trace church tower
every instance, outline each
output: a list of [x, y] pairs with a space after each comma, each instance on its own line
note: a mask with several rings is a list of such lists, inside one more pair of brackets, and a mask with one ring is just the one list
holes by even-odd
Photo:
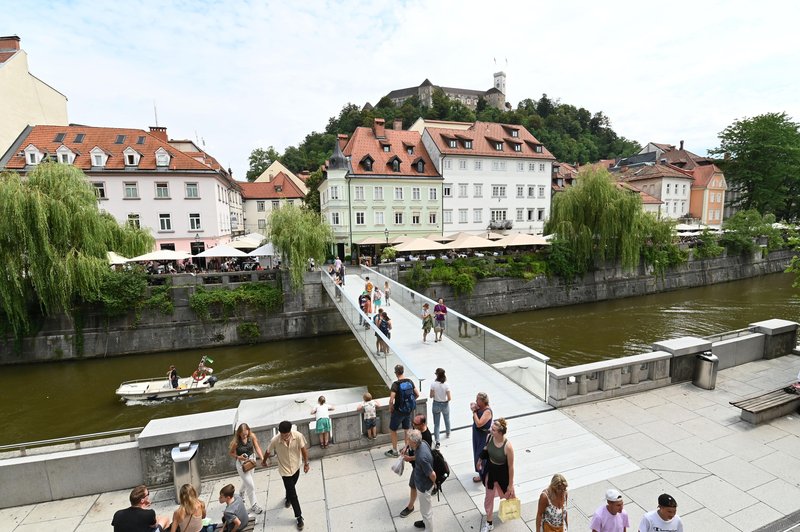
[[507, 95], [506, 88], [506, 76], [505, 72], [501, 71], [494, 74], [494, 87], [500, 91], [505, 96]]

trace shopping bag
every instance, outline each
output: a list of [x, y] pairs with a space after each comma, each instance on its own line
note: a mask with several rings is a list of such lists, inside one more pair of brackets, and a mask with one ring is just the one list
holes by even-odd
[[512, 499], [501, 499], [499, 509], [498, 515], [501, 521], [505, 522], [521, 518], [521, 504], [519, 499], [514, 498]]
[[401, 455], [397, 460], [391, 467], [392, 471], [396, 473], [398, 475], [402, 476], [404, 469], [404, 464], [405, 462], [402, 455]]

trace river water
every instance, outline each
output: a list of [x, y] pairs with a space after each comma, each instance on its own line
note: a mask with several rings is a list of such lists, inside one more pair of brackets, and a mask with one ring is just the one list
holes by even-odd
[[[2, 368], [4, 389], [0, 403], [0, 419], [4, 419], [0, 445], [142, 426], [152, 419], [234, 407], [243, 399], [353, 386], [368, 386], [373, 393], [385, 394], [385, 384], [350, 334], [245, 346], [171, 352], [80, 361], [8, 366]], [[748, 323], [773, 318], [800, 320], [800, 291], [791, 288], [793, 276], [778, 274], [711, 286], [626, 299], [481, 318], [480, 322], [551, 357], [551, 365], [561, 367], [650, 351], [651, 342], [683, 335], [701, 336], [746, 327]], [[169, 401], [127, 405], [118, 401], [113, 391], [123, 381], [165, 375], [170, 364], [175, 364], [182, 375], [191, 373], [204, 353], [214, 359], [215, 374], [221, 379], [212, 393]]]

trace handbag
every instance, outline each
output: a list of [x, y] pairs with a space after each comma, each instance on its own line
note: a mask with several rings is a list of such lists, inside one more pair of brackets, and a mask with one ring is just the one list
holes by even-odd
[[499, 509], [498, 515], [501, 521], [505, 522], [521, 518], [521, 502], [517, 497], [512, 499], [501, 499]]
[[242, 471], [244, 472], [248, 472], [252, 470], [256, 467], [256, 463], [254, 459], [249, 459], [243, 462], [242, 463]]

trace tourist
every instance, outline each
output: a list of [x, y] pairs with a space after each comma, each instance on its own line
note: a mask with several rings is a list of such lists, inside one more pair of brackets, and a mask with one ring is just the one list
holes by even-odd
[[382, 317], [381, 313], [377, 313], [372, 318], [373, 322], [377, 329], [374, 335], [376, 339], [376, 355], [381, 356], [384, 351], [384, 343], [379, 334], [377, 330], [381, 330], [381, 323]]
[[337, 272], [341, 270], [343, 266], [343, 264], [339, 256], [335, 256], [334, 266], [333, 264], [334, 271], [338, 271]]
[[370, 301], [372, 301], [373, 295], [374, 286], [369, 277], [365, 277], [365, 287], [364, 289], [368, 294]]
[[536, 522], [536, 530], [547, 532], [563, 532], [568, 527], [567, 510], [567, 491], [568, 485], [564, 476], [560, 474], [555, 474], [552, 478], [549, 486], [540, 494], [537, 511]]
[[167, 375], [171, 386], [173, 389], [177, 389], [179, 385], [179, 377], [176, 368], [177, 367], [173, 365], [169, 365], [169, 370]]
[[436, 475], [433, 469], [433, 459], [430, 447], [427, 442], [423, 440], [422, 435], [419, 430], [410, 430], [407, 436], [408, 444], [415, 453], [415, 464], [412, 476], [420, 503], [420, 511], [422, 515], [422, 519], [414, 523], [415, 528], [433, 530], [432, 491], [436, 481]]
[[[366, 320], [369, 316], [370, 312], [369, 299], [369, 295], [365, 289], [359, 297], [358, 301], [361, 312], [359, 315], [359, 325], [366, 323], [368, 329], [368, 323]], [[365, 319], [361, 313], [365, 314], [368, 317]]]
[[[417, 498], [417, 490], [415, 482], [414, 468], [416, 467], [416, 457], [414, 448], [408, 444], [403, 451], [403, 459], [411, 464], [412, 468], [412, 472], [410, 476], [409, 487], [410, 488], [409, 501], [398, 516], [404, 518], [411, 514], [414, 510], [414, 505]], [[414, 430], [420, 432], [423, 440], [428, 444], [429, 448], [432, 444], [432, 437], [426, 423], [426, 417], [423, 415], [416, 415], [412, 421]]]
[[472, 411], [472, 435], [473, 461], [477, 475], [473, 477], [473, 482], [480, 483], [482, 479], [480, 470], [477, 466], [477, 462], [490, 434], [492, 422], [492, 411], [489, 407], [489, 403], [488, 394], [481, 392], [476, 395], [476, 401], [471, 403], [470, 407]]
[[610, 489], [606, 491], [606, 504], [599, 507], [595, 512], [590, 522], [590, 527], [593, 532], [625, 532], [629, 526], [629, 518], [627, 513], [623, 508], [623, 496], [617, 489]]
[[236, 469], [242, 481], [240, 492], [247, 501], [251, 503], [251, 511], [256, 514], [260, 514], [263, 510], [257, 503], [257, 498], [254, 481], [254, 473], [256, 462], [256, 457], [263, 460], [263, 455], [256, 436], [251, 431], [249, 425], [245, 423], [241, 423], [238, 427], [234, 436], [229, 446], [229, 455], [235, 459], [235, 463]]
[[330, 439], [331, 427], [331, 422], [329, 412], [335, 409], [335, 406], [326, 404], [326, 399], [323, 395], [318, 398], [318, 405], [310, 412], [316, 416], [316, 432], [319, 436], [320, 442], [320, 447], [324, 449], [328, 447]]
[[424, 303], [422, 307], [422, 315], [421, 313], [423, 336], [423, 343], [426, 343], [427, 336], [433, 327], [433, 318], [429, 311], [429, 303]]
[[223, 523], [222, 532], [237, 532], [246, 528], [249, 524], [250, 518], [242, 498], [235, 494], [235, 487], [231, 484], [226, 484], [220, 491], [219, 502], [226, 505], [222, 518]]
[[165, 516], [157, 516], [154, 510], [150, 509], [150, 493], [148, 489], [145, 485], [138, 485], [130, 492], [129, 499], [131, 506], [125, 509], [116, 511], [112, 519], [112, 524], [114, 532], [162, 532], [166, 530], [169, 522], [169, 518]]
[[413, 381], [404, 377], [404, 366], [399, 364], [393, 369], [397, 379], [392, 385], [390, 391], [389, 405], [391, 414], [390, 421], [391, 449], [384, 453], [388, 456], [398, 457], [397, 444], [398, 439], [397, 431], [401, 426], [406, 432], [410, 427], [412, 414], [416, 407], [416, 400], [419, 394]]
[[490, 436], [484, 449], [481, 454], [482, 459], [476, 463], [476, 467], [485, 468], [483, 473], [485, 490], [484, 508], [486, 513], [486, 520], [480, 532], [487, 532], [493, 529], [493, 514], [495, 497], [506, 499], [515, 499], [514, 482], [514, 454], [513, 447], [506, 437], [507, 425], [505, 418], [500, 418], [493, 422], [490, 431]]
[[373, 306], [376, 312], [380, 312], [382, 304], [383, 292], [376, 286], [373, 293]]
[[437, 368], [435, 371], [436, 378], [430, 387], [430, 398], [433, 399], [432, 412], [434, 419], [434, 436], [436, 449], [440, 449], [440, 418], [444, 418], [446, 437], [450, 438], [450, 429], [449, 402], [452, 400], [450, 386], [446, 382], [447, 379], [444, 368]]
[[677, 514], [677, 503], [673, 497], [665, 493], [658, 496], [658, 505], [657, 509], [649, 512], [643, 516], [639, 526], [639, 532], [683, 532], [683, 527], [681, 519]]
[[[380, 330], [387, 339], [391, 339], [391, 335], [392, 323], [387, 313], [384, 310], [381, 314], [381, 317], [379, 327]], [[389, 354], [389, 347], [387, 343], [383, 340], [381, 341], [382, 345], [384, 354], [387, 355]]]
[[377, 436], [377, 422], [376, 410], [378, 406], [380, 406], [378, 401], [372, 399], [372, 395], [368, 392], [363, 395], [363, 401], [357, 408], [358, 411], [363, 411], [364, 425], [367, 430], [367, 435], [368, 439], [375, 439]]
[[304, 522], [297, 494], [296, 487], [299, 476], [301, 460], [303, 465], [303, 471], [307, 474], [310, 468], [305, 438], [300, 432], [293, 430], [291, 422], [287, 421], [281, 421], [278, 427], [279, 434], [272, 438], [269, 444], [262, 464], [266, 465], [268, 460], [273, 453], [277, 455], [279, 473], [282, 479], [286, 495], [286, 499], [284, 504], [286, 508], [293, 507], [297, 529], [301, 531], [304, 527]]
[[205, 504], [199, 500], [197, 492], [193, 485], [189, 484], [183, 484], [180, 489], [179, 494], [179, 507], [174, 511], [171, 525], [170, 532], [196, 532], [200, 532], [203, 527], [203, 520], [206, 516], [206, 511]]
[[446, 327], [446, 322], [447, 308], [442, 298], [438, 298], [438, 303], [434, 307], [434, 322], [435, 342], [441, 342], [442, 340], [443, 333]]
[[384, 286], [383, 292], [385, 297], [386, 307], [390, 306], [390, 302], [391, 288], [388, 281], [385, 281]]

